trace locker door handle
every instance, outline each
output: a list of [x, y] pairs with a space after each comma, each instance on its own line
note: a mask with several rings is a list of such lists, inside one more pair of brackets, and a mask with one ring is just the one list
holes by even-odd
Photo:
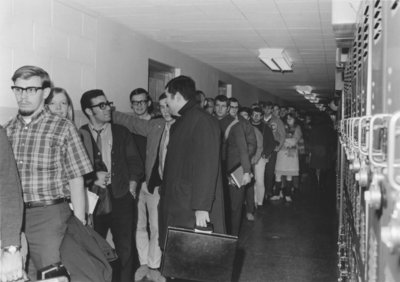
[[396, 112], [392, 117], [389, 124], [388, 137], [388, 174], [387, 174], [390, 185], [396, 190], [400, 191], [400, 174], [396, 174], [396, 169], [400, 168], [400, 160], [396, 159], [396, 140], [400, 133], [400, 126], [398, 126], [398, 122], [400, 118], [400, 112]]
[[359, 139], [360, 133], [360, 117], [354, 117], [352, 121], [352, 147], [357, 150], [361, 147], [359, 147], [360, 137]]
[[[370, 121], [371, 116], [364, 116], [360, 118], [359, 129], [358, 134], [359, 150], [362, 156], [368, 156], [368, 149], [370, 146], [369, 142], [370, 140], [368, 133], [369, 129], [369, 127], [368, 125]], [[362, 142], [365, 141], [365, 143]]]
[[[383, 152], [374, 152], [374, 132], [377, 120], [383, 122], [387, 120], [391, 115], [387, 114], [376, 114], [371, 117], [369, 128], [369, 136], [370, 144], [368, 154], [369, 159], [371, 163], [374, 167], [386, 167], [387, 165], [384, 160], [384, 157]], [[376, 160], [377, 156], [381, 158], [381, 160]]]

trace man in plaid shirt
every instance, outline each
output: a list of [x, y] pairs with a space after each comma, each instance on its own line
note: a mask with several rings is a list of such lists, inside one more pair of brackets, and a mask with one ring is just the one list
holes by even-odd
[[6, 124], [7, 134], [12, 146], [20, 175], [25, 206], [25, 223], [24, 228], [29, 246], [30, 261], [29, 266], [29, 275], [30, 279], [36, 279], [36, 270], [60, 261], [59, 247], [63, 238], [66, 228], [66, 223], [71, 214], [68, 202], [71, 201], [74, 211], [74, 215], [85, 224], [85, 197], [83, 175], [92, 171], [92, 167], [75, 126], [71, 121], [51, 113], [44, 107], [44, 100], [49, 95], [51, 83], [48, 73], [39, 67], [33, 66], [24, 66], [15, 71], [12, 80], [14, 84], [11, 88], [16, 98], [19, 108], [18, 115]]

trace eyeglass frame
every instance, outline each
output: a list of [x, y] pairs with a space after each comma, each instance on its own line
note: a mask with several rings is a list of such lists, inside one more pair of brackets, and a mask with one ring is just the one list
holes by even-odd
[[135, 101], [131, 101], [131, 104], [135, 106], [141, 106], [145, 105], [150, 101], [147, 99], [145, 100]]
[[95, 107], [99, 107], [101, 111], [102, 110], [105, 110], [107, 106], [111, 108], [112, 108], [112, 107], [114, 103], [111, 101], [106, 101], [108, 102], [103, 102], [93, 105], [87, 107], [91, 109]]
[[[18, 96], [22, 96], [24, 92], [29, 96], [33, 96], [36, 95], [39, 90], [43, 90], [46, 88], [44, 87], [38, 87], [34, 86], [24, 87], [26, 88], [17, 86], [13, 85], [15, 86], [11, 86], [11, 90], [13, 91], [14, 95]], [[30, 92], [32, 89], [35, 91], [30, 93], [29, 90]], [[20, 93], [15, 92], [17, 91], [20, 91]]]

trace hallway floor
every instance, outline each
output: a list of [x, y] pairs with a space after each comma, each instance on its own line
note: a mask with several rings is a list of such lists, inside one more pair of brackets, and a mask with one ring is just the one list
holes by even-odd
[[[308, 189], [302, 188], [294, 197], [294, 201], [289, 204], [282, 201], [267, 202], [256, 211], [254, 223], [244, 219], [239, 238], [239, 246], [232, 281], [237, 282], [314, 282], [332, 282], [337, 281], [337, 256], [336, 251], [337, 235], [337, 228], [335, 206], [335, 197], [334, 187], [320, 191], [314, 188]], [[182, 280], [175, 279], [167, 281], [181, 282]], [[334, 181], [329, 181], [333, 186]], [[310, 187], [314, 185], [302, 185]]]
[[234, 281], [247, 282], [260, 281], [283, 282], [293, 281], [298, 282], [324, 282], [337, 281], [337, 260], [336, 247], [337, 239], [336, 218], [334, 208], [334, 200], [323, 193], [303, 193], [298, 194], [291, 205], [280, 201], [270, 202], [257, 210], [254, 223], [244, 220], [239, 242], [239, 258], [236, 266], [241, 266], [234, 275]]

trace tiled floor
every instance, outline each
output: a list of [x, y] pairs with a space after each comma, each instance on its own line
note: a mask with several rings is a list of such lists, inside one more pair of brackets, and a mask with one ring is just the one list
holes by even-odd
[[[337, 265], [336, 254], [337, 230], [335, 205], [334, 178], [330, 181], [332, 188], [321, 190], [316, 189], [306, 182], [294, 198], [293, 203], [289, 204], [278, 201], [266, 204], [257, 210], [254, 222], [249, 222], [244, 219], [239, 240], [239, 246], [232, 281], [237, 282], [316, 282], [330, 282], [337, 281]], [[173, 279], [168, 281], [180, 282], [183, 280]]]

